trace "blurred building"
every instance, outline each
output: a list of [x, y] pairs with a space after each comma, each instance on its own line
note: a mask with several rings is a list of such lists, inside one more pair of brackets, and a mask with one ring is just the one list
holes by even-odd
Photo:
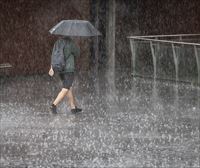
[[98, 69], [105, 68], [109, 64], [112, 69], [131, 68], [131, 53], [129, 43], [127, 36], [134, 35], [164, 34], [189, 33], [199, 33], [200, 29], [200, 1], [196, 0], [167, 0], [163, 1], [159, 0], [14, 0], [0, 0], [0, 18], [1, 22], [0, 45], [0, 63], [8, 62], [13, 65], [10, 75], [40, 74], [47, 73], [50, 65], [50, 57], [53, 45], [57, 37], [50, 35], [48, 31], [54, 25], [61, 20], [66, 19], [82, 19], [89, 20], [103, 33], [102, 37], [85, 40], [80, 39], [81, 56], [78, 62], [79, 70], [87, 71], [92, 68]]

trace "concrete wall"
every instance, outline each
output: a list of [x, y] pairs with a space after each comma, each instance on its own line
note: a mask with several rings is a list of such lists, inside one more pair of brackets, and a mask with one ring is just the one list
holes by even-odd
[[130, 68], [131, 66], [131, 53], [130, 48], [129, 41], [127, 38], [127, 36], [132, 35], [138, 35], [140, 34], [138, 21], [139, 15], [139, 8], [137, 0], [131, 0], [133, 1], [125, 0], [116, 0], [116, 68]]
[[[101, 64], [106, 64], [107, 57], [105, 54], [105, 42], [106, 32], [105, 28], [108, 23], [106, 17], [106, 5], [108, 1], [104, 0], [97, 1], [91, 0], [14, 0], [0, 0], [0, 18], [1, 22], [0, 26], [1, 30], [0, 37], [0, 63], [9, 62], [14, 66], [10, 74], [22, 74], [45, 73], [48, 71], [53, 43], [57, 39], [49, 34], [48, 30], [58, 22], [63, 19], [86, 19], [90, 20], [94, 12], [91, 12], [91, 3], [98, 4], [96, 11], [99, 11], [97, 18], [99, 19], [98, 27], [104, 36], [100, 38], [99, 54], [98, 63], [103, 67]], [[163, 1], [159, 0], [116, 0], [116, 26], [115, 30], [116, 34], [116, 55], [115, 60], [116, 68], [131, 68], [131, 54], [129, 42], [126, 37], [130, 35], [168, 34], [183, 33], [200, 33], [200, 0], [167, 0]], [[81, 57], [78, 61], [78, 67], [82, 70], [88, 70], [91, 62], [90, 49], [89, 42], [86, 40], [81, 40]]]
[[140, 13], [139, 17], [140, 17], [139, 21], [140, 29], [142, 34], [165, 34], [186, 33], [199, 33], [200, 31], [200, 1], [196, 0], [181, 0], [183, 1], [175, 0], [168, 0], [164, 1], [154, 0], [145, 0], [147, 1], [140, 2], [139, 7], [140, 5]]
[[[48, 31], [53, 26], [61, 20], [64, 19], [90, 19], [90, 7], [89, 0], [23, 0], [0, 0], [0, 22], [1, 20], [0, 29], [1, 27], [0, 36], [0, 63], [8, 62], [12, 64], [13, 67], [10, 73], [11, 75], [24, 74], [47, 73], [49, 68], [50, 62], [50, 57], [53, 45], [57, 37], [50, 35]], [[88, 61], [90, 52], [89, 51], [88, 44], [85, 40], [81, 40], [81, 57], [78, 61], [79, 68], [84, 70], [88, 69]]]

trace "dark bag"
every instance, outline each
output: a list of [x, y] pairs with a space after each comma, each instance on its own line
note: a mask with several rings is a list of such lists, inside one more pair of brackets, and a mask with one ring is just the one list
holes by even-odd
[[66, 65], [65, 60], [64, 52], [65, 44], [65, 40], [63, 39], [59, 39], [54, 45], [53, 51], [52, 53], [51, 64], [54, 71], [59, 73], [64, 71], [65, 65]]

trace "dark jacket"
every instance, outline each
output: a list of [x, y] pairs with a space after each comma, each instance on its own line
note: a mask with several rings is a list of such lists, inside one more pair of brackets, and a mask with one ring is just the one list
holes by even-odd
[[62, 46], [61, 49], [63, 49], [63, 46], [62, 45], [64, 44], [64, 48], [63, 52], [64, 50], [65, 63], [65, 67], [63, 72], [62, 73], [70, 72], [74, 72], [75, 70], [75, 57], [78, 57], [80, 54], [80, 50], [75, 43], [70, 37], [64, 37], [66, 38], [61, 38], [56, 41], [57, 44], [63, 44], [59, 46]]

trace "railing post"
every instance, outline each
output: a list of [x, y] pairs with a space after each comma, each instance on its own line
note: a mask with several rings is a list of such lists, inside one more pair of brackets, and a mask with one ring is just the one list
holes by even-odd
[[137, 48], [136, 50], [136, 44], [135, 40], [131, 39], [130, 40], [131, 49], [132, 55], [132, 62], [133, 76], [137, 75], [136, 74], [136, 52]]
[[194, 50], [197, 64], [198, 74], [198, 85], [200, 85], [200, 59], [198, 53], [197, 46], [194, 45]]
[[153, 42], [151, 41], [150, 40], [150, 44], [153, 61], [154, 71], [154, 79], [158, 78], [157, 77], [157, 70], [156, 69], [157, 65], [155, 51], [153, 46]]
[[174, 44], [172, 42], [172, 48], [174, 61], [176, 74], [176, 82], [178, 82], [179, 78], [179, 66], [178, 68], [179, 59], [176, 53]]

